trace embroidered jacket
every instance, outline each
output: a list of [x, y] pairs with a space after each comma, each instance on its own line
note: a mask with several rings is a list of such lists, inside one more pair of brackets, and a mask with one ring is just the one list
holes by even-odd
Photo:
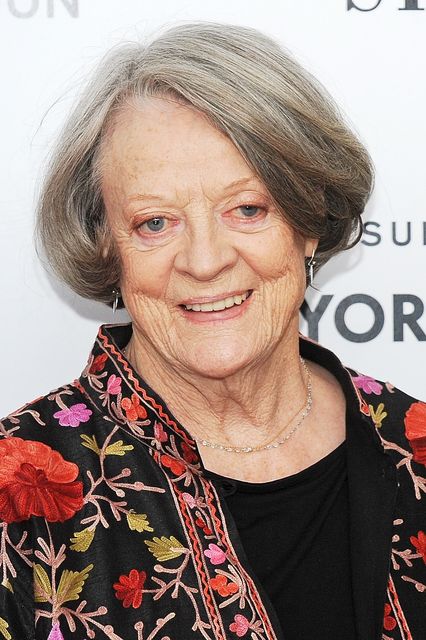
[[[235, 529], [224, 514], [220, 495], [205, 475], [195, 442], [168, 410], [161, 398], [134, 372], [121, 351], [130, 339], [131, 326], [101, 327], [87, 366], [79, 379], [26, 406], [0, 422], [0, 498], [1, 536], [0, 637], [9, 640], [61, 640], [66, 639], [156, 640], [222, 639], [281, 640], [285, 637], [270, 603], [237, 554], [240, 546]], [[352, 580], [358, 640], [424, 640], [426, 636], [426, 406], [392, 387], [344, 368], [331, 352], [301, 337], [301, 354], [329, 369], [340, 381], [347, 399], [347, 434]], [[231, 588], [217, 589], [218, 577]]]

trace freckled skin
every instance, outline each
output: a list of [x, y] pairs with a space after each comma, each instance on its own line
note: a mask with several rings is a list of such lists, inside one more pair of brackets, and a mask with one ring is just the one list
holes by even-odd
[[[140, 372], [166, 400], [178, 419], [199, 436], [207, 434], [197, 425], [209, 423], [211, 437], [223, 441], [225, 434], [235, 444], [247, 441], [266, 438], [272, 425], [289, 417], [304, 403], [305, 387], [298, 357], [298, 311], [305, 292], [305, 256], [310, 256], [317, 241], [302, 238], [287, 225], [274, 205], [265, 187], [228, 138], [212, 126], [203, 115], [189, 107], [158, 98], [127, 105], [118, 116], [105, 140], [102, 157], [102, 186], [108, 221], [122, 262], [121, 292], [135, 329], [130, 347], [131, 358]], [[253, 289], [249, 305], [243, 315], [217, 324], [194, 324], [184, 317], [179, 306], [185, 299]], [[161, 218], [164, 227], [161, 233], [146, 224], [146, 218]], [[247, 220], [241, 208], [250, 205], [259, 215]], [[282, 378], [281, 393], [276, 388], [277, 370]], [[232, 182], [244, 179], [248, 182], [229, 188]]]

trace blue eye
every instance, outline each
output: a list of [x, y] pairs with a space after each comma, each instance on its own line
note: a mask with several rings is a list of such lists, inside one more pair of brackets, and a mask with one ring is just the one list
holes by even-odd
[[146, 225], [147, 228], [151, 231], [162, 231], [164, 227], [165, 222], [165, 218], [158, 217], [150, 219], [141, 225], [142, 226]]
[[244, 217], [248, 218], [255, 217], [258, 213], [260, 209], [260, 207], [253, 205], [244, 205], [237, 208], [242, 211], [244, 213]]

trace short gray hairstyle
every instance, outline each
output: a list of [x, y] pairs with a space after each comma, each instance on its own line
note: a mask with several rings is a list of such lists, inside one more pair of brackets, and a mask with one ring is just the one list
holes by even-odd
[[109, 303], [120, 282], [120, 262], [108, 228], [102, 197], [97, 159], [111, 119], [129, 99], [143, 97], [171, 97], [189, 104], [207, 116], [212, 124], [229, 137], [266, 187], [287, 222], [302, 236], [319, 240], [316, 258], [317, 267], [322, 265], [333, 255], [354, 245], [360, 238], [362, 231], [361, 215], [373, 187], [373, 167], [367, 151], [347, 125], [333, 100], [319, 82], [274, 40], [252, 28], [208, 22], [196, 22], [172, 27], [147, 44], [135, 43], [122, 45], [109, 52], [101, 63], [66, 124], [54, 151], [43, 187], [38, 207], [37, 232], [45, 253], [56, 274], [81, 296]]

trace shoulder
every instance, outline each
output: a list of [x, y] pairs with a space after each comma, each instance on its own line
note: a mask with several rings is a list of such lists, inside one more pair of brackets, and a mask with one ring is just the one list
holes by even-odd
[[0, 438], [4, 439], [13, 436], [28, 440], [50, 441], [63, 440], [65, 433], [73, 433], [75, 427], [93, 420], [95, 410], [80, 384], [77, 380], [72, 383], [62, 386], [14, 411], [0, 421]]
[[368, 375], [362, 374], [351, 369], [346, 369], [351, 377], [353, 384], [364, 404], [366, 414], [371, 418], [372, 424], [376, 429], [386, 449], [395, 451], [399, 450], [400, 455], [407, 453], [413, 461], [426, 466], [426, 403], [397, 388], [390, 383], [379, 380]]

